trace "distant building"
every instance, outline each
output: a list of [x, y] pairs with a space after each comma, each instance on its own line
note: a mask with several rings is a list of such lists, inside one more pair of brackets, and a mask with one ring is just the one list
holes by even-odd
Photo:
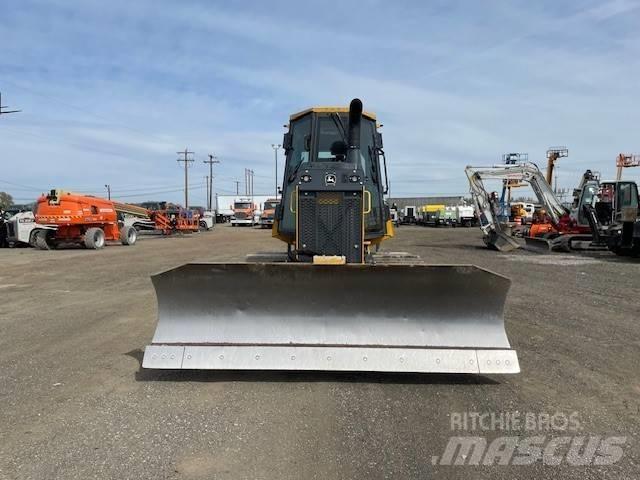
[[436, 196], [432, 197], [394, 197], [386, 199], [389, 206], [395, 204], [399, 210], [407, 206], [414, 206], [418, 207], [424, 205], [437, 205], [454, 206], [466, 203], [467, 204], [472, 205], [471, 199], [463, 196]]

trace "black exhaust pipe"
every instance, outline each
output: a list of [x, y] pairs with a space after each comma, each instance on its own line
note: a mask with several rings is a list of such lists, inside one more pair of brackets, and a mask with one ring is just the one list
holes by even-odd
[[349, 113], [348, 138], [348, 146], [347, 161], [351, 163], [357, 163], [359, 159], [360, 143], [360, 130], [363, 107], [362, 100], [355, 98], [350, 102]]

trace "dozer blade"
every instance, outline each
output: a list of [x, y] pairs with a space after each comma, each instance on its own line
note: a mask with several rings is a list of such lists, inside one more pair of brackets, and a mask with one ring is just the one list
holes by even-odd
[[491, 231], [484, 236], [484, 242], [489, 248], [503, 252], [508, 252], [520, 248], [520, 244], [514, 238], [507, 234], [502, 232], [495, 231]]
[[519, 367], [516, 352], [511, 349], [504, 327], [503, 310], [510, 281], [505, 277], [471, 266], [387, 265], [329, 265], [261, 263], [234, 264], [192, 263], [152, 276], [158, 300], [158, 323], [152, 343], [145, 349], [143, 368], [180, 369], [305, 370], [466, 373], [518, 373]]

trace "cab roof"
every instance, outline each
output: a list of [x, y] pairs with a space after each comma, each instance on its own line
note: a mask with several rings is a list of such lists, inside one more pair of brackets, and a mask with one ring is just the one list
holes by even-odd
[[[290, 116], [290, 121], [293, 121], [311, 112], [318, 113], [349, 113], [349, 107], [339, 106], [319, 106], [317, 107], [312, 107], [299, 112], [295, 113]], [[362, 116], [376, 122], [376, 114], [372, 112], [363, 111]]]

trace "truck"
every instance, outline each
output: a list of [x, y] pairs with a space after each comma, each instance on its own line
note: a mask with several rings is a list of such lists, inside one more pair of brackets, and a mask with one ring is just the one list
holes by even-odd
[[417, 210], [416, 206], [405, 206], [402, 210], [402, 214], [400, 220], [400, 224], [415, 224], [417, 221]]
[[455, 207], [456, 224], [459, 226], [471, 227], [475, 220], [475, 211], [473, 206], [463, 205], [459, 205]]
[[231, 221], [232, 226], [245, 225], [253, 226], [256, 222], [255, 218], [256, 206], [250, 198], [241, 198], [234, 202], [233, 207], [233, 215]]
[[264, 202], [263, 206], [262, 211], [259, 218], [259, 223], [261, 228], [271, 228], [274, 222], [275, 212], [280, 202], [279, 199], [269, 199]]
[[451, 211], [447, 216], [445, 204], [432, 204], [430, 205], [424, 205], [419, 208], [418, 221], [422, 225], [435, 226], [446, 225], [447, 223], [447, 217], [453, 218]]
[[213, 211], [205, 210], [201, 214], [199, 221], [201, 231], [202, 230], [209, 231], [215, 226], [216, 222], [216, 217]]
[[27, 210], [20, 208], [10, 208], [0, 213], [0, 247], [12, 247], [29, 246], [34, 244], [34, 232], [38, 230], [53, 229], [37, 223], [34, 214], [31, 210]]
[[522, 224], [528, 224], [532, 223], [535, 210], [536, 207], [535, 204], [526, 202], [512, 202], [511, 207], [512, 211], [516, 210], [520, 212], [520, 215], [522, 219]]

